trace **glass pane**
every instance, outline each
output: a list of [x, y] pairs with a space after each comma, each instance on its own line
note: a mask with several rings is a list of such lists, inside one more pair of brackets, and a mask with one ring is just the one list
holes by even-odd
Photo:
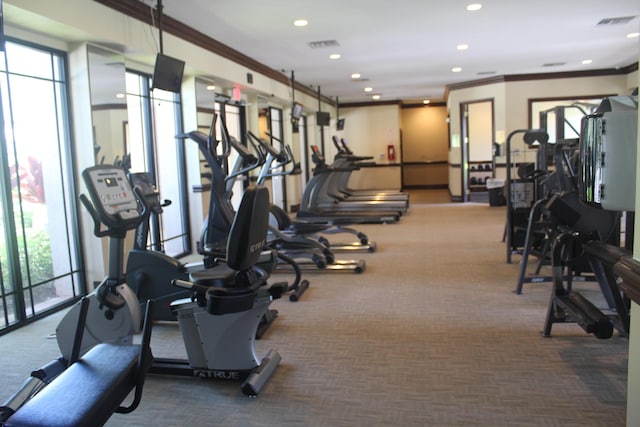
[[[74, 234], [68, 220], [74, 218], [75, 203], [67, 203], [71, 181], [66, 177], [69, 134], [64, 83], [52, 81], [54, 73], [62, 80], [64, 76], [64, 58], [48, 51], [7, 42], [7, 56], [9, 76], [4, 72], [0, 81], [5, 122], [6, 154], [10, 193], [2, 196], [12, 200], [13, 210], [4, 208], [3, 219], [13, 223], [13, 230], [3, 228], [0, 245], [0, 262], [2, 269], [2, 285], [0, 289], [3, 323], [32, 316], [72, 297], [77, 296], [80, 276], [71, 272], [79, 267]], [[17, 253], [9, 255], [6, 240], [15, 238]], [[13, 304], [23, 300], [27, 312], [14, 312]], [[14, 259], [20, 271], [14, 271], [10, 259]], [[8, 234], [15, 231], [15, 236]]]
[[[66, 216], [58, 214], [65, 211], [64, 191], [61, 178], [60, 149], [56, 98], [52, 82], [20, 76], [10, 76], [10, 86], [12, 102], [13, 132], [15, 143], [15, 157], [10, 163], [10, 170], [15, 173], [16, 180], [13, 194], [15, 206], [20, 208], [16, 213], [16, 228], [21, 249], [20, 255], [24, 288], [45, 282], [49, 282], [32, 289], [34, 309], [37, 312], [51, 305], [50, 299], [57, 296], [55, 283], [50, 281], [54, 277], [66, 274], [71, 270], [67, 229]], [[38, 133], [33, 132], [33, 117], [38, 117]], [[60, 288], [62, 296], [70, 297], [69, 290]], [[37, 98], [37, 103], [29, 102]]]
[[[270, 122], [269, 120], [269, 130], [272, 136], [271, 144], [276, 150], [280, 150], [283, 148], [282, 133], [282, 124], [281, 120], [282, 114], [281, 110], [270, 106], [269, 111]], [[271, 177], [272, 187], [271, 195], [273, 203], [279, 207], [286, 210], [284, 188], [284, 177], [280, 176]], [[278, 138], [279, 142], [272, 138]]]
[[45, 79], [53, 79], [51, 54], [35, 48], [14, 43], [6, 43], [6, 51], [8, 66], [10, 72], [16, 74], [28, 75]]
[[[6, 228], [7, 224], [5, 220], [5, 212], [11, 212], [8, 205], [9, 197], [3, 199], [3, 203], [0, 204], [0, 230], [3, 230], [0, 234], [0, 296], [2, 299], [0, 302], [0, 328], [3, 328], [15, 322], [15, 302], [13, 297], [14, 291], [14, 282], [10, 276], [8, 267], [9, 263], [8, 241], [10, 236]], [[2, 94], [1, 103], [6, 106], [8, 97], [7, 93], [6, 74], [3, 73], [0, 77], [0, 90]], [[9, 111], [3, 108], [5, 127], [5, 140], [11, 134], [10, 130]], [[0, 166], [4, 171], [7, 167], [4, 158], [8, 153], [5, 151], [0, 158], [1, 165]], [[8, 146], [4, 144], [0, 149], [7, 150]], [[10, 176], [9, 180], [13, 179]], [[8, 218], [9, 222], [12, 219]]]
[[[164, 208], [160, 220], [160, 238], [164, 244], [164, 251], [171, 256], [183, 255], [186, 251], [185, 238], [186, 233], [184, 204], [182, 200], [184, 192], [182, 191], [184, 168], [181, 164], [182, 158], [179, 154], [184, 143], [174, 137], [182, 131], [181, 126], [179, 96], [171, 92], [157, 90], [153, 91], [153, 101], [149, 103], [148, 82], [150, 77], [132, 72], [127, 72], [127, 80], [128, 106], [127, 143], [131, 157], [131, 172], [151, 172], [161, 170], [163, 175], [155, 177], [157, 187], [162, 199], [171, 199], [172, 204]], [[150, 238], [154, 236], [158, 226], [156, 222], [152, 220]], [[153, 129], [149, 126], [153, 123]]]
[[59, 82], [63, 82], [66, 81], [64, 63], [63, 57], [53, 56], [52, 60], [53, 72], [54, 80]]
[[179, 166], [178, 155], [183, 143], [174, 136], [179, 132], [176, 123], [176, 103], [154, 99], [153, 106], [153, 114], [155, 126], [154, 132], [155, 136], [155, 149], [157, 170], [162, 171], [158, 176], [157, 186], [162, 198], [170, 199], [173, 203], [164, 209], [162, 216], [162, 235], [165, 242], [165, 252], [172, 256], [182, 254], [185, 250], [182, 239], [174, 239], [184, 234], [182, 211], [182, 198], [183, 192], [180, 186], [182, 182], [181, 176], [183, 172]]
[[144, 108], [144, 98], [134, 95], [127, 95], [127, 112], [128, 122], [126, 126], [126, 143], [129, 154], [131, 158], [131, 172], [143, 172], [148, 171], [147, 164], [147, 157], [145, 141], [147, 139], [146, 134], [145, 118], [143, 114]]
[[[56, 94], [56, 106], [58, 126], [58, 141], [70, 141], [70, 135], [69, 122], [66, 115], [68, 110], [66, 102], [67, 96], [66, 91], [66, 87], [64, 83], [54, 83]], [[71, 271], [77, 271], [80, 267], [79, 251], [76, 246], [76, 240], [74, 236], [75, 229], [68, 226], [70, 221], [75, 217], [75, 203], [66, 202], [65, 207], [65, 216], [67, 220], [66, 235], [66, 240], [68, 247], [68, 251]], [[68, 176], [62, 171], [72, 171], [73, 167], [69, 156], [61, 155], [59, 158], [61, 170], [61, 184], [63, 189], [73, 188]], [[74, 283], [74, 295], [80, 294], [79, 285], [77, 279]], [[61, 143], [59, 142], [60, 151], [64, 151]], [[66, 194], [72, 194], [68, 190]], [[64, 200], [70, 200], [66, 196]]]
[[[5, 267], [8, 263], [6, 240], [4, 237], [4, 232], [0, 236], [0, 297], [2, 297], [2, 301], [0, 301], [0, 328], [3, 328], [11, 324], [15, 321], [14, 300], [11, 296], [13, 292], [12, 282], [8, 275], [8, 269]], [[4, 219], [0, 210], [0, 226], [4, 231]]]
[[[241, 132], [240, 114], [239, 107], [234, 105], [225, 105], [225, 109], [226, 125], [230, 136], [235, 137], [238, 141], [242, 141]], [[240, 204], [244, 190], [244, 182], [240, 179], [236, 179], [233, 185], [232, 192], [231, 202], [236, 211]], [[238, 156], [234, 149], [228, 159], [230, 165], [234, 165]]]
[[161, 100], [173, 102], [176, 95], [172, 92], [167, 91], [160, 89], [155, 89], [152, 91], [152, 95], [153, 99], [157, 100]]
[[138, 74], [127, 72], [126, 75], [126, 88], [127, 94], [132, 95], [136, 95], [140, 96], [143, 94], [140, 77]]

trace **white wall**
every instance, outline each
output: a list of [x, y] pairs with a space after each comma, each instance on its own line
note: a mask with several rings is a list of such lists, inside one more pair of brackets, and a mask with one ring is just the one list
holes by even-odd
[[[337, 151], [331, 141], [331, 137], [334, 133], [340, 138], [345, 138], [351, 150], [358, 156], [372, 156], [377, 164], [390, 165], [398, 163], [402, 157], [400, 150], [400, 110], [399, 105], [392, 105], [340, 108], [340, 116], [345, 118], [345, 127], [343, 131], [335, 131], [335, 122], [325, 134], [325, 155], [327, 163], [331, 162]], [[399, 167], [382, 167], [380, 168], [364, 168], [353, 173], [350, 182], [350, 186], [357, 189], [370, 188], [401, 189], [401, 175]], [[394, 145], [396, 152], [395, 161], [388, 161], [387, 156], [387, 145]]]
[[[449, 153], [449, 162], [453, 165], [459, 165], [461, 157], [460, 148], [453, 143], [459, 139], [461, 133], [460, 116], [460, 104], [485, 99], [494, 98], [495, 143], [503, 143], [511, 131], [528, 128], [529, 118], [528, 99], [574, 97], [583, 96], [629, 94], [632, 87], [636, 86], [627, 75], [612, 75], [608, 76], [530, 80], [495, 83], [479, 86], [450, 90], [447, 102], [449, 110], [452, 147]], [[452, 196], [461, 197], [460, 172], [455, 170], [450, 172], [450, 181], [449, 188]], [[515, 136], [512, 142], [512, 150], [521, 149], [521, 157], [516, 161], [530, 161], [534, 160], [534, 154], [524, 149], [521, 138]], [[499, 177], [504, 177], [504, 169], [497, 169], [495, 174]], [[497, 157], [497, 163], [504, 163], [505, 157]]]
[[450, 91], [447, 101], [447, 107], [449, 111], [450, 139], [450, 147], [448, 160], [450, 165], [449, 178], [449, 191], [453, 197], [462, 197], [461, 166], [461, 125], [460, 104], [464, 103], [490, 99], [494, 99], [494, 121], [496, 134], [495, 139], [496, 142], [504, 141], [504, 135], [506, 127], [506, 110], [505, 101], [506, 83], [494, 83], [491, 84]]
[[446, 186], [448, 182], [448, 169], [447, 163], [449, 149], [447, 117], [447, 106], [421, 105], [401, 108], [402, 146], [402, 160], [407, 163], [414, 162], [425, 162], [431, 164], [421, 165], [403, 165], [403, 183], [405, 187], [438, 186]]
[[474, 103], [468, 105], [469, 133], [468, 147], [469, 151], [469, 162], [480, 161], [491, 161], [492, 157], [492, 148], [494, 137], [492, 127], [493, 126], [491, 102], [487, 101], [486, 102]]
[[[640, 401], [640, 307], [637, 303], [632, 303], [631, 312], [628, 364], [628, 380], [627, 403], [627, 426], [640, 426], [640, 405], [636, 404]], [[634, 259], [640, 259], [640, 239], [636, 236], [640, 236], [640, 221], [636, 221], [634, 232]], [[640, 212], [640, 174], [636, 173], [636, 212]], [[640, 76], [637, 71], [634, 74], [634, 80], [636, 87], [640, 85]], [[640, 112], [639, 110], [638, 131], [638, 144], [640, 147]], [[640, 165], [640, 150], [637, 150], [637, 165]]]

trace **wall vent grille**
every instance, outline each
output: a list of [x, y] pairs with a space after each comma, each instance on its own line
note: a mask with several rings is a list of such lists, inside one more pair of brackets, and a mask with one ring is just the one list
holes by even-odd
[[310, 42], [308, 43], [309, 47], [313, 49], [322, 48], [335, 47], [339, 46], [339, 43], [335, 40], [324, 40], [322, 41], [318, 41]]
[[633, 20], [636, 16], [628, 16], [624, 17], [604, 18], [597, 23], [597, 26], [619, 25], [628, 23]]

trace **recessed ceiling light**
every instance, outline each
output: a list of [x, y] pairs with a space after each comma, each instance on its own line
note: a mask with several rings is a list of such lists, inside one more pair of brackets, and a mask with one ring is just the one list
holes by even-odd
[[304, 19], [298, 19], [293, 22], [293, 25], [297, 27], [303, 27], [308, 25], [308, 21]]
[[211, 91], [215, 90], [216, 88], [216, 86], [214, 85], [207, 85], [206, 88], [206, 90]]
[[365, 87], [364, 90], [366, 92], [372, 92], [373, 90], [373, 88], [371, 87]]
[[460, 44], [456, 46], [456, 49], [459, 50], [466, 50], [470, 47], [469, 46], [468, 44]]
[[428, 104], [430, 103], [430, 100], [426, 99], [424, 101], [423, 99], [423, 104], [427, 105]]
[[592, 63], [593, 61], [590, 59], [585, 59], [587, 60], [583, 60], [582, 63], [583, 65], [587, 65]]
[[125, 94], [123, 93], [116, 93], [116, 98], [120, 99], [125, 98]]
[[373, 94], [372, 99], [376, 100], [380, 99], [381, 96], [377, 94], [375, 95], [374, 96]]
[[462, 68], [460, 67], [455, 67], [451, 69], [452, 72], [457, 73], [461, 72], [462, 70]]
[[474, 3], [466, 6], [466, 10], [469, 11], [476, 11], [481, 9], [482, 7], [482, 5], [478, 3]]
[[333, 60], [340, 59], [342, 55], [335, 53], [330, 55], [329, 54], [329, 58]]
[[351, 78], [354, 79], [359, 79], [361, 78], [361, 74], [357, 73], [353, 73], [352, 75], [351, 73]]
[[625, 36], [628, 38], [636, 38], [640, 37], [640, 33], [636, 32], [632, 32], [634, 33], [630, 33]]

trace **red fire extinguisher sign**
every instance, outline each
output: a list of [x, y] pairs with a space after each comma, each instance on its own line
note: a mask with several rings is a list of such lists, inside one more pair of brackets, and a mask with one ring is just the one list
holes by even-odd
[[395, 148], [393, 144], [389, 144], [387, 147], [387, 157], [389, 161], [395, 161], [396, 154], [395, 152]]

